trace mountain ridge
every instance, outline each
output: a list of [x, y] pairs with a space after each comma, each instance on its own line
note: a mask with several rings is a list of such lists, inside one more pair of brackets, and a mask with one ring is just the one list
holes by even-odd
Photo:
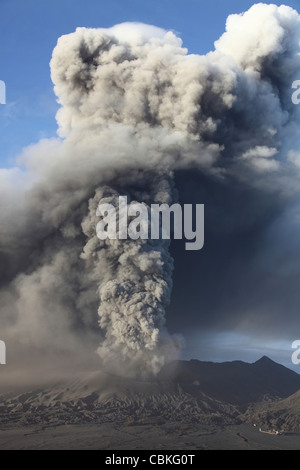
[[[203, 362], [197, 360], [185, 361], [175, 361], [166, 366], [155, 379], [147, 380], [120, 377], [101, 371], [89, 371], [67, 380], [35, 389], [25, 393], [7, 394], [0, 396], [0, 425], [17, 425], [47, 424], [52, 425], [117, 422], [158, 424], [162, 422], [194, 423], [219, 425], [239, 424], [245, 421], [271, 422], [273, 410], [276, 416], [286, 416], [287, 421], [295, 430], [295, 425], [299, 420], [298, 403], [300, 399], [300, 375], [264, 356], [252, 364], [239, 361], [221, 363]], [[284, 415], [286, 402], [291, 397], [288, 415]]]
[[300, 375], [293, 371], [265, 356], [253, 363], [249, 363], [241, 361], [235, 361], [218, 363], [212, 362], [205, 362], [193, 359], [189, 361], [173, 361], [167, 368], [163, 368], [158, 376], [179, 383], [198, 383], [202, 391], [210, 396], [237, 406], [247, 406], [252, 402], [256, 402], [269, 395], [275, 398], [285, 398], [294, 393], [300, 389]]

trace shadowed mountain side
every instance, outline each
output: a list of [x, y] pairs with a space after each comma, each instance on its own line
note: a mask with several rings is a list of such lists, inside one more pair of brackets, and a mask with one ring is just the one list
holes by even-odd
[[250, 408], [245, 415], [246, 422], [247, 421], [258, 424], [266, 429], [270, 429], [275, 428], [282, 431], [300, 432], [300, 390], [286, 399], [275, 401], [277, 402], [262, 405], [262, 403], [253, 409]]
[[279, 364], [278, 364], [265, 356], [253, 364], [237, 361], [220, 363], [206, 362], [202, 362], [197, 360], [183, 361], [175, 361], [163, 369], [159, 376], [166, 380], [170, 380], [175, 383], [197, 385], [202, 392], [217, 399], [237, 406], [244, 407], [251, 403], [260, 401], [266, 398], [285, 398], [294, 393], [300, 389], [300, 375], [293, 371]]
[[202, 362], [195, 360], [174, 362], [165, 367], [157, 379], [147, 380], [140, 380], [122, 377], [98, 371], [81, 374], [71, 379], [58, 382], [52, 385], [42, 386], [31, 391], [8, 393], [0, 395], [0, 424], [9, 426], [32, 425], [39, 424], [49, 426], [68, 424], [99, 423], [121, 423], [127, 425], [147, 424], [152, 425], [174, 422], [199, 425], [199, 423], [217, 425], [238, 424], [245, 420], [258, 420], [255, 413], [262, 412], [262, 422], [273, 420], [272, 411], [276, 411], [276, 417], [283, 413], [285, 402], [290, 403], [287, 425], [294, 425], [299, 419], [299, 393], [283, 402], [277, 398], [284, 398], [300, 389], [300, 375], [264, 357], [251, 365], [240, 361], [221, 363]]

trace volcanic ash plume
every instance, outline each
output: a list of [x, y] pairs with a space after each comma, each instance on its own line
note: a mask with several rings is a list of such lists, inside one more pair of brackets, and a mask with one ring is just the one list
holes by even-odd
[[[89, 201], [89, 213], [82, 225], [88, 240], [81, 257], [86, 260], [88, 270], [93, 273], [99, 284], [100, 305], [98, 310], [100, 326], [105, 333], [105, 338], [97, 350], [106, 367], [119, 373], [121, 369], [127, 375], [147, 375], [158, 372], [166, 359], [173, 357], [180, 344], [180, 339], [175, 337], [171, 338], [165, 329], [166, 307], [169, 303], [172, 285], [173, 260], [169, 252], [170, 240], [150, 240], [144, 239], [132, 240], [108, 239], [100, 241], [96, 235], [97, 209], [98, 204], [111, 204], [118, 209], [120, 193], [110, 187], [96, 189], [95, 197]], [[126, 194], [129, 206], [142, 199], [146, 208], [153, 203], [172, 203], [173, 188], [170, 180], [155, 173], [144, 174], [141, 182], [143, 186], [142, 190], [133, 189], [129, 192], [129, 183], [122, 190], [121, 195]]]
[[[195, 168], [214, 178], [234, 178], [260, 190], [288, 192], [297, 186], [295, 151], [299, 134], [299, 109], [291, 102], [291, 85], [300, 75], [299, 45], [300, 18], [290, 7], [258, 4], [243, 15], [233, 15], [228, 19], [226, 32], [216, 43], [216, 49], [204, 56], [190, 55], [175, 34], [148, 25], [124, 24], [108, 29], [77, 28], [76, 32], [59, 38], [51, 63], [51, 74], [61, 108], [57, 115], [60, 138], [42, 141], [23, 152], [28, 169], [25, 188], [17, 190], [11, 181], [15, 174], [0, 172], [2, 205], [1, 222], [1, 257], [6, 267], [0, 271], [2, 308], [2, 329], [8, 337], [45, 350], [54, 341], [56, 350], [81, 351], [80, 345], [98, 342], [98, 352], [106, 367], [119, 373], [134, 375], [155, 373], [177, 348], [180, 340], [169, 336], [165, 328], [166, 312], [172, 286], [173, 262], [167, 240], [99, 240], [96, 233], [98, 204], [103, 202], [117, 204], [119, 196], [127, 196], [129, 204], [173, 203], [176, 199], [172, 174], [182, 169]], [[98, 309], [100, 329], [95, 327]]]

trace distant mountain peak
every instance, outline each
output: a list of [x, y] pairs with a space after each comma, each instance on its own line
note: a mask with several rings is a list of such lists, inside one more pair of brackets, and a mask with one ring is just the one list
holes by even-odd
[[268, 364], [273, 363], [271, 364], [276, 364], [275, 362], [268, 357], [264, 355], [265, 356], [263, 356], [253, 364]]

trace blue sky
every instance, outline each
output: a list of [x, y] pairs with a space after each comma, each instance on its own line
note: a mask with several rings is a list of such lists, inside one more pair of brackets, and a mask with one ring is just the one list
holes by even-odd
[[[245, 0], [110, 0], [109, 2], [102, 0], [0, 0], [0, 31], [1, 37], [0, 60], [0, 79], [5, 81], [7, 89], [7, 105], [0, 105], [0, 167], [11, 167], [22, 148], [42, 138], [54, 136], [56, 132], [55, 114], [57, 107], [49, 72], [49, 63], [53, 49], [59, 36], [74, 31], [77, 26], [96, 27], [108, 27], [124, 21], [137, 21], [156, 25], [168, 29], [173, 29], [182, 37], [184, 45], [193, 53], [205, 53], [213, 48], [214, 41], [223, 33], [227, 16], [231, 13], [239, 13], [247, 9], [256, 2]], [[285, 3], [297, 9], [300, 0], [290, 0]], [[268, 3], [282, 4], [282, 2], [273, 1]]]

